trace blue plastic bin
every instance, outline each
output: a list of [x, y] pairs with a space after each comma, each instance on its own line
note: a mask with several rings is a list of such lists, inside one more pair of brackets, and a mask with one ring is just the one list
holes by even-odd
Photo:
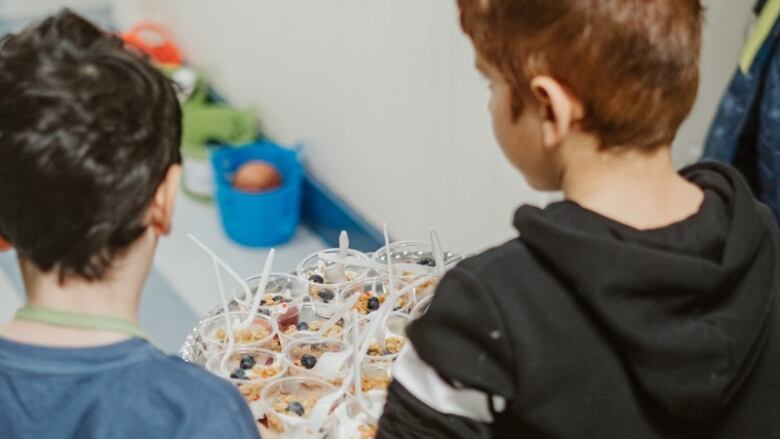
[[[285, 243], [294, 235], [300, 220], [300, 211], [302, 195], [303, 171], [296, 150], [284, 148], [267, 141], [236, 148], [220, 148], [213, 151], [211, 157], [216, 186], [215, 196], [223, 227], [228, 237], [241, 245], [252, 247], [269, 247]], [[281, 187], [268, 192], [254, 193], [239, 191], [232, 186], [233, 175], [242, 164], [253, 160], [263, 160], [275, 166], [282, 175], [283, 182]]]

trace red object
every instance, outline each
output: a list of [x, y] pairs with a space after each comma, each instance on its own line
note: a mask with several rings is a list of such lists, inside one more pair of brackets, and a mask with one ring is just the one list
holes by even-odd
[[151, 22], [141, 22], [128, 32], [122, 35], [122, 38], [126, 43], [135, 47], [147, 54], [158, 63], [180, 65], [183, 59], [180, 51], [171, 38], [169, 33], [165, 27]]
[[298, 310], [293, 307], [290, 307], [285, 314], [278, 317], [278, 325], [282, 333], [291, 326], [297, 326], [299, 319], [299, 314]]
[[14, 247], [11, 244], [6, 241], [1, 237], [0, 238], [0, 252], [10, 250]]

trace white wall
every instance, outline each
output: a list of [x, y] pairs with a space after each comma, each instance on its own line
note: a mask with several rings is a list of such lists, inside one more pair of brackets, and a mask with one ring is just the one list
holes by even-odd
[[701, 68], [701, 81], [698, 99], [691, 115], [681, 129], [675, 145], [675, 160], [680, 165], [690, 163], [698, 159], [710, 124], [714, 116], [723, 93], [736, 69], [741, 49], [747, 37], [752, 18], [752, 7], [755, 2], [751, 0], [704, 0], [704, 4], [707, 11], [703, 41]]
[[0, 17], [7, 20], [22, 19], [39, 16], [52, 13], [66, 6], [81, 11], [101, 8], [108, 5], [109, 0], [36, 0], [32, 1], [20, 0], [0, 0]]
[[[472, 49], [458, 27], [454, 0], [162, 0], [117, 0], [119, 21], [129, 22], [146, 14], [167, 22], [191, 61], [202, 68], [222, 93], [237, 105], [255, 107], [269, 135], [287, 143], [305, 142], [308, 167], [321, 179], [376, 225], [388, 221], [394, 236], [404, 238], [426, 237], [428, 228], [436, 226], [447, 246], [461, 251], [478, 249], [512, 236], [511, 215], [516, 206], [525, 202], [544, 202], [547, 197], [531, 191], [503, 159], [493, 139], [487, 109], [488, 91], [472, 67]], [[733, 71], [748, 21], [750, 1], [710, 0], [705, 42], [701, 99], [692, 117], [679, 136], [678, 163], [684, 163], [696, 157], [723, 87]]]
[[36, 0], [32, 1], [26, 0], [0, 0], [0, 36], [10, 32], [18, 31], [34, 21], [39, 20], [46, 16], [56, 12], [65, 7], [69, 7], [102, 26], [110, 26], [111, 10], [111, 0]]

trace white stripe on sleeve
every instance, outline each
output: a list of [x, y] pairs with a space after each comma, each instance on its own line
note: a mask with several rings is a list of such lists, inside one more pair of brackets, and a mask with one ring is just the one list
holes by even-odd
[[393, 378], [402, 384], [406, 390], [429, 407], [441, 413], [459, 416], [483, 423], [492, 423], [493, 419], [489, 401], [492, 396], [494, 409], [502, 411], [506, 404], [504, 398], [487, 394], [473, 389], [455, 387], [442, 379], [435, 370], [421, 360], [411, 344], [407, 343], [392, 369]]

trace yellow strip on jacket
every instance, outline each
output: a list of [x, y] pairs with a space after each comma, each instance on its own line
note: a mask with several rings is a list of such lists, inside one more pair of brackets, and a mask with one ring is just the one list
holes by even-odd
[[740, 62], [740, 68], [743, 74], [748, 73], [760, 49], [770, 34], [778, 18], [780, 18], [780, 0], [769, 0], [765, 6], [758, 20], [755, 28], [743, 51]]

